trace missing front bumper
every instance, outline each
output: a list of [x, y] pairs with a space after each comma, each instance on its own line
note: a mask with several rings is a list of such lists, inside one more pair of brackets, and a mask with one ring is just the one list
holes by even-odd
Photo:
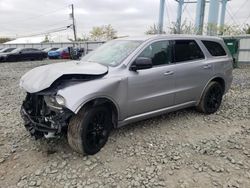
[[21, 108], [20, 113], [24, 121], [25, 128], [29, 131], [32, 136], [35, 136], [35, 138], [39, 138], [44, 136], [54, 134], [52, 135], [57, 135], [61, 133], [63, 129], [67, 127], [70, 118], [74, 113], [66, 108], [56, 111], [48, 107], [44, 101], [43, 97], [41, 96], [33, 96], [30, 94], [28, 94]]

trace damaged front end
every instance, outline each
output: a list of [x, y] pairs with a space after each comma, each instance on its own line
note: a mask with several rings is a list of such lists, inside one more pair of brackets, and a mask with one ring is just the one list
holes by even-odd
[[56, 98], [58, 96], [49, 95], [45, 95], [38, 93], [27, 93], [25, 100], [23, 102], [21, 109], [21, 115], [24, 121], [25, 126], [32, 136], [35, 136], [36, 139], [43, 137], [43, 136], [48, 137], [52, 137], [60, 134], [67, 127], [70, 118], [74, 113], [62, 105], [63, 101], [60, 97]]

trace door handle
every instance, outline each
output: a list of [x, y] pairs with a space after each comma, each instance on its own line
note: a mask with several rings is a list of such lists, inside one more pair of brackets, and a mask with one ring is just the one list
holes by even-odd
[[203, 66], [203, 69], [211, 69], [213, 67], [210, 65], [207, 65]]
[[173, 75], [175, 73], [172, 71], [168, 71], [164, 73], [165, 76], [169, 75]]

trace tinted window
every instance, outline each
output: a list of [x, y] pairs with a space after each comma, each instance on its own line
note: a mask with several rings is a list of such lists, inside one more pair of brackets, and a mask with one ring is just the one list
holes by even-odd
[[203, 59], [204, 57], [204, 55], [197, 43], [193, 40], [178, 40], [174, 41], [173, 49], [174, 57], [174, 62], [180, 62], [194, 60]]
[[219, 43], [212, 41], [202, 41], [205, 46], [208, 50], [211, 55], [214, 56], [225, 56], [226, 54], [225, 50], [223, 48]]
[[4, 52], [10, 52], [14, 50], [16, 48], [9, 48], [3, 51]]
[[30, 48], [29, 51], [30, 52], [38, 52], [39, 50], [34, 48]]
[[26, 53], [31, 52], [35, 52], [39, 50], [32, 48], [26, 48], [21, 50], [23, 52], [28, 52]]
[[140, 57], [144, 57], [151, 58], [153, 65], [157, 65], [168, 64], [171, 62], [171, 46], [169, 45], [169, 41], [158, 41], [160, 42], [156, 42], [150, 45], [145, 49], [144, 50], [139, 56]]
[[29, 50], [27, 47], [26, 49], [22, 49], [21, 52], [28, 52]]

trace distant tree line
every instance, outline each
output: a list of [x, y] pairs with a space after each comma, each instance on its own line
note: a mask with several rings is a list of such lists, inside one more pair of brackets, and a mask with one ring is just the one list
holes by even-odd
[[0, 37], [0, 43], [3, 43], [13, 40], [12, 38], [4, 37]]
[[[223, 29], [219, 27], [217, 27], [218, 34], [219, 33], [223, 33], [223, 35], [237, 35], [250, 34], [250, 25], [248, 24], [244, 24], [246, 25], [225, 25]], [[196, 32], [195, 25], [190, 22], [188, 22], [185, 20], [181, 25], [180, 29], [180, 33], [183, 34], [196, 34]], [[158, 30], [156, 24], [152, 24], [154, 25], [149, 26], [147, 30], [146, 29], [145, 34], [149, 35], [153, 34], [157, 34]], [[175, 23], [172, 23], [168, 28], [168, 33], [172, 34], [176, 34], [177, 32], [177, 27]], [[207, 25], [205, 25], [203, 30], [205, 34], [206, 33], [207, 27]], [[166, 31], [163, 31], [163, 33], [166, 33]]]
[[[84, 35], [81, 37], [77, 38], [77, 41], [87, 41], [91, 40], [98, 41], [102, 41], [111, 40], [117, 38], [117, 30], [115, 30], [111, 24], [107, 24], [109, 25], [95, 26], [90, 30], [90, 31], [88, 35]], [[74, 40], [72, 39], [68, 39], [72, 41]]]

